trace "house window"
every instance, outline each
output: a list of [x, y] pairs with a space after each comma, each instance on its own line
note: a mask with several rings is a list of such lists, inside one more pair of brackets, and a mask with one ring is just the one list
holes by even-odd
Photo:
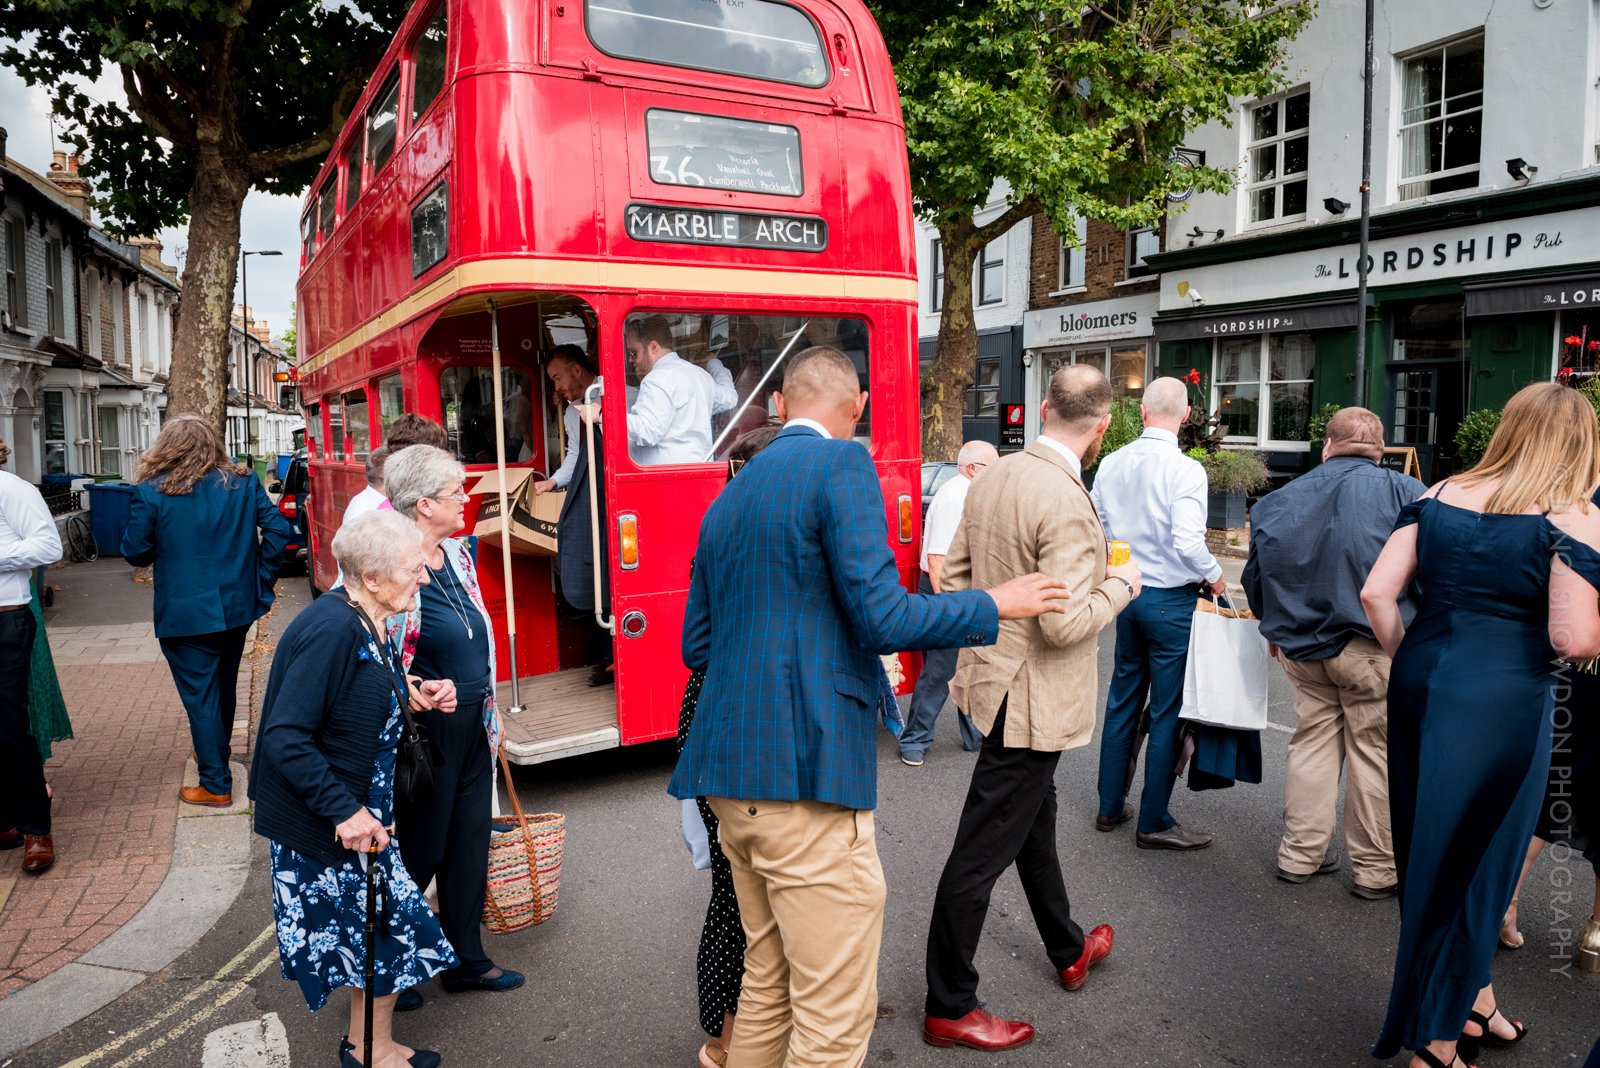
[[1401, 150], [1399, 196], [1401, 200], [1478, 187], [1481, 152], [1484, 64], [1484, 39], [1480, 35], [1404, 59], [1400, 132]]
[[1160, 252], [1160, 235], [1157, 227], [1130, 229], [1126, 235], [1126, 247], [1125, 274], [1130, 278], [1150, 274], [1150, 268], [1146, 262], [1147, 257]]
[[1004, 276], [1005, 242], [1007, 237], [1003, 236], [985, 246], [980, 258], [977, 286], [978, 305], [1001, 304], [1004, 300]]
[[79, 436], [74, 440], [78, 449], [78, 471], [93, 472], [96, 468], [93, 433], [94, 399], [93, 395], [87, 392], [77, 393], [78, 404], [78, 414], [77, 431]]
[[930, 311], [936, 313], [942, 311], [942, 298], [945, 281], [945, 266], [942, 248], [942, 238], [934, 237], [930, 243], [930, 262], [931, 266], [930, 287], [928, 306]]
[[122, 364], [125, 360], [126, 343], [125, 320], [125, 285], [120, 279], [113, 279], [111, 294], [112, 304], [113, 364]]
[[44, 420], [44, 448], [45, 474], [63, 474], [67, 472], [67, 445], [65, 415], [65, 394], [59, 391], [46, 391], [43, 396]]
[[84, 275], [84, 301], [87, 320], [87, 339], [85, 349], [89, 354], [99, 358], [103, 356], [101, 348], [102, 344], [101, 281], [99, 273], [93, 269]]
[[45, 290], [48, 321], [48, 332], [52, 337], [64, 338], [64, 305], [62, 259], [62, 247], [59, 240], [51, 239], [46, 243], [45, 256]]
[[3, 230], [5, 238], [5, 280], [7, 307], [14, 327], [21, 328], [27, 325], [24, 237], [24, 228], [20, 220], [13, 218], [5, 218]]
[[1232, 337], [1216, 340], [1212, 401], [1226, 428], [1227, 442], [1251, 443], [1266, 447], [1290, 447], [1308, 442], [1312, 382], [1316, 346], [1310, 333]]
[[1058, 273], [1056, 291], [1083, 287], [1085, 283], [1086, 249], [1086, 220], [1080, 217], [1075, 220], [1073, 235], [1060, 236], [1058, 250]]
[[977, 361], [974, 385], [967, 390], [965, 397], [965, 414], [970, 417], [987, 418], [997, 418], [1001, 368], [999, 358], [981, 358]]
[[140, 293], [137, 299], [138, 317], [137, 326], [140, 357], [140, 366], [153, 371], [155, 363], [152, 354], [149, 327], [149, 300], [146, 294]]
[[122, 453], [121, 449], [119, 411], [116, 407], [98, 407], [98, 423], [100, 442], [100, 473], [122, 475]]
[[1254, 224], [1303, 219], [1306, 213], [1308, 156], [1309, 90], [1301, 90], [1281, 98], [1251, 106], [1247, 122], [1249, 141], [1247, 149], [1248, 171], [1247, 202], [1249, 206], [1249, 221]]

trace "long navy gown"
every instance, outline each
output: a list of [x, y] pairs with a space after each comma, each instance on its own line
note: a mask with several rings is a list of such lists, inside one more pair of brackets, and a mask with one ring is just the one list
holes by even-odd
[[1499, 926], [1516, 888], [1525, 851], [1538, 816], [1550, 763], [1553, 654], [1547, 635], [1550, 560], [1564, 536], [1542, 515], [1482, 514], [1427, 497], [1403, 509], [1396, 525], [1418, 524], [1418, 612], [1393, 661], [1388, 694], [1390, 800], [1402, 919], [1388, 1015], [1373, 1055], [1380, 1058], [1459, 1035], [1478, 991], [1489, 983]]

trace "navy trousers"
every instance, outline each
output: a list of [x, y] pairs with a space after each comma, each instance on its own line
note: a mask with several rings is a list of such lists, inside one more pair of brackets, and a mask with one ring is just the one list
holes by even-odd
[[213, 794], [231, 794], [230, 744], [236, 705], [237, 676], [248, 626], [208, 634], [161, 638], [159, 642], [170, 669], [189, 720], [201, 787]]
[[[914, 759], [920, 758], [932, 744], [935, 723], [948, 698], [949, 686], [956, 669], [959, 648], [924, 651], [923, 669], [914, 688], [904, 729], [899, 740], [901, 753]], [[971, 753], [979, 750], [984, 737], [967, 714], [958, 710], [962, 747]], [[932, 595], [934, 591], [927, 572], [921, 572], [918, 593]]]
[[1120, 814], [1129, 792], [1137, 750], [1139, 717], [1148, 697], [1150, 726], [1145, 758], [1144, 784], [1138, 815], [1138, 831], [1149, 834], [1165, 830], [1176, 822], [1169, 809], [1180, 750], [1179, 720], [1187, 653], [1198, 586], [1190, 585], [1172, 588], [1145, 587], [1116, 620], [1115, 668], [1109, 688], [1098, 771], [1099, 815], [1110, 818]]
[[25, 606], [0, 613], [0, 781], [5, 782], [0, 794], [0, 830], [15, 829], [26, 834], [43, 835], [51, 833], [50, 808], [40, 750], [30, 731], [28, 695], [31, 670], [31, 651], [38, 627], [32, 612]]
[[422, 891], [437, 878], [438, 916], [442, 930], [460, 960], [451, 975], [475, 979], [495, 966], [483, 948], [481, 918], [487, 891], [487, 852], [491, 830], [492, 765], [482, 720], [482, 700], [461, 703], [453, 714], [431, 711], [414, 714], [438, 742], [443, 760], [436, 770], [431, 794], [409, 805], [397, 798], [396, 823], [402, 861]]

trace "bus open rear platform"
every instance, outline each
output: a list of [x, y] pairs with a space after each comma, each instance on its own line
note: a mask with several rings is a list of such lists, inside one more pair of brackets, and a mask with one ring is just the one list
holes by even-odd
[[582, 667], [540, 676], [521, 678], [519, 688], [524, 711], [511, 715], [511, 687], [508, 681], [497, 686], [497, 698], [504, 725], [507, 757], [512, 763], [531, 764], [620, 746], [614, 685], [591, 687], [588, 683], [590, 668]]

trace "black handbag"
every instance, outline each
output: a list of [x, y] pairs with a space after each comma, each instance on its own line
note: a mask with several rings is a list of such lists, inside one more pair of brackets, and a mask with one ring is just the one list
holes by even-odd
[[350, 602], [378, 647], [383, 666], [397, 700], [403, 723], [402, 733], [397, 746], [394, 776], [394, 791], [399, 804], [415, 804], [425, 799], [432, 791], [436, 768], [442, 765], [443, 758], [437, 742], [427, 727], [416, 720], [409, 708], [410, 698], [398, 682], [391, 658], [391, 650], [386, 636], [380, 635], [367, 615], [354, 602]]

